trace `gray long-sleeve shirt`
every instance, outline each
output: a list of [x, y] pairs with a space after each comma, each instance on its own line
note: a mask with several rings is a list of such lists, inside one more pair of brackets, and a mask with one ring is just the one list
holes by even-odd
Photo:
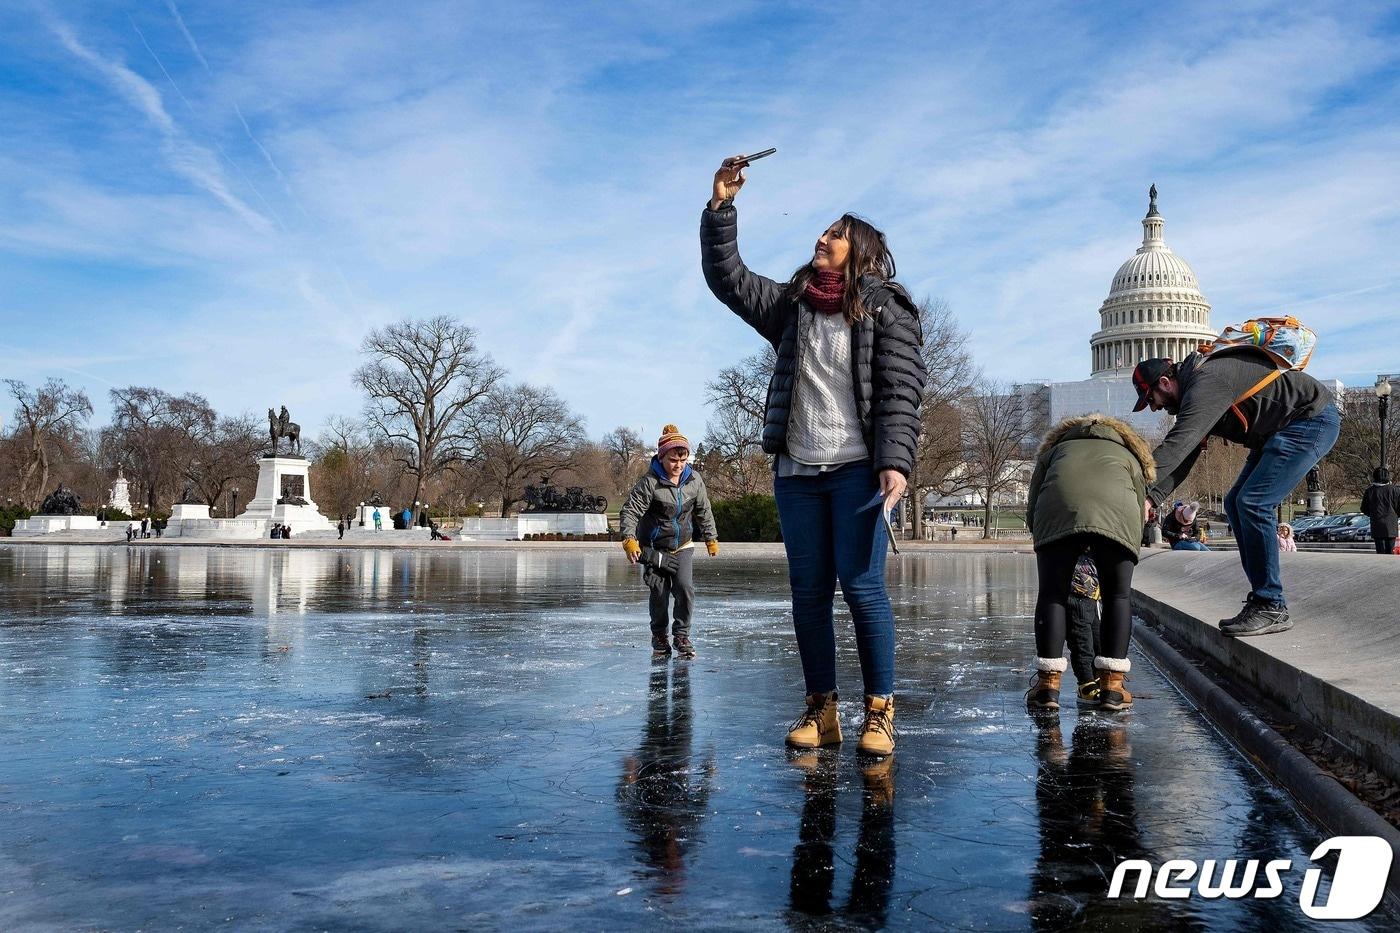
[[1287, 424], [1319, 415], [1333, 400], [1331, 393], [1317, 380], [1298, 370], [1286, 370], [1275, 380], [1235, 408], [1234, 401], [1278, 368], [1273, 361], [1258, 350], [1235, 350], [1208, 358], [1198, 353], [1189, 354], [1178, 366], [1180, 402], [1174, 425], [1154, 453], [1158, 477], [1147, 493], [1158, 509], [1191, 470], [1209, 434], [1256, 450]]

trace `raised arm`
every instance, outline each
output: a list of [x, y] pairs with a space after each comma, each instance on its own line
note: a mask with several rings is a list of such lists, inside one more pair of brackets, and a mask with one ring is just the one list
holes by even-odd
[[750, 271], [740, 257], [737, 244], [737, 212], [732, 202], [744, 182], [742, 167], [725, 163], [717, 170], [711, 199], [702, 214], [701, 225], [702, 270], [707, 284], [717, 298], [772, 343], [776, 343], [783, 330], [783, 284]]

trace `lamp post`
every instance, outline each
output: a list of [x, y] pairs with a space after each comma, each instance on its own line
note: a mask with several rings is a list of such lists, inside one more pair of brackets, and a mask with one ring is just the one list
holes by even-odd
[[237, 511], [237, 505], [239, 494], [239, 490], [236, 486], [231, 489], [231, 496], [232, 504], [230, 508], [228, 518], [236, 517]]
[[364, 518], [365, 512], [365, 503], [361, 501], [357, 512], [358, 518], [358, 523], [359, 527], [365, 527], [365, 522]]
[[1387, 448], [1387, 429], [1388, 407], [1391, 388], [1389, 374], [1376, 377], [1375, 392], [1378, 402], [1378, 410], [1380, 426], [1380, 453], [1379, 466], [1382, 471], [1386, 470]]

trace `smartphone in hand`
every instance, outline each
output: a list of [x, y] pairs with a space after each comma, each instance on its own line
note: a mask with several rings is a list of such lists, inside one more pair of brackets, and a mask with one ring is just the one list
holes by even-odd
[[769, 148], [753, 154], [749, 155], [728, 158], [724, 160], [724, 164], [731, 167], [741, 167], [746, 166], [754, 161], [774, 154], [778, 150], [775, 148]]

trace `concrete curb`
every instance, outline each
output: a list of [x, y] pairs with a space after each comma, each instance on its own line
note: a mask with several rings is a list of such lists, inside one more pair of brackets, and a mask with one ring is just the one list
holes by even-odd
[[[1350, 835], [1376, 836], [1386, 840], [1395, 852], [1400, 852], [1400, 832], [1325, 772], [1225, 690], [1208, 679], [1150, 627], [1137, 626], [1133, 638], [1177, 689], [1195, 706], [1272, 781], [1283, 788], [1306, 815], [1331, 836]], [[1393, 860], [1387, 883], [1387, 907], [1400, 911], [1400, 859]]]

